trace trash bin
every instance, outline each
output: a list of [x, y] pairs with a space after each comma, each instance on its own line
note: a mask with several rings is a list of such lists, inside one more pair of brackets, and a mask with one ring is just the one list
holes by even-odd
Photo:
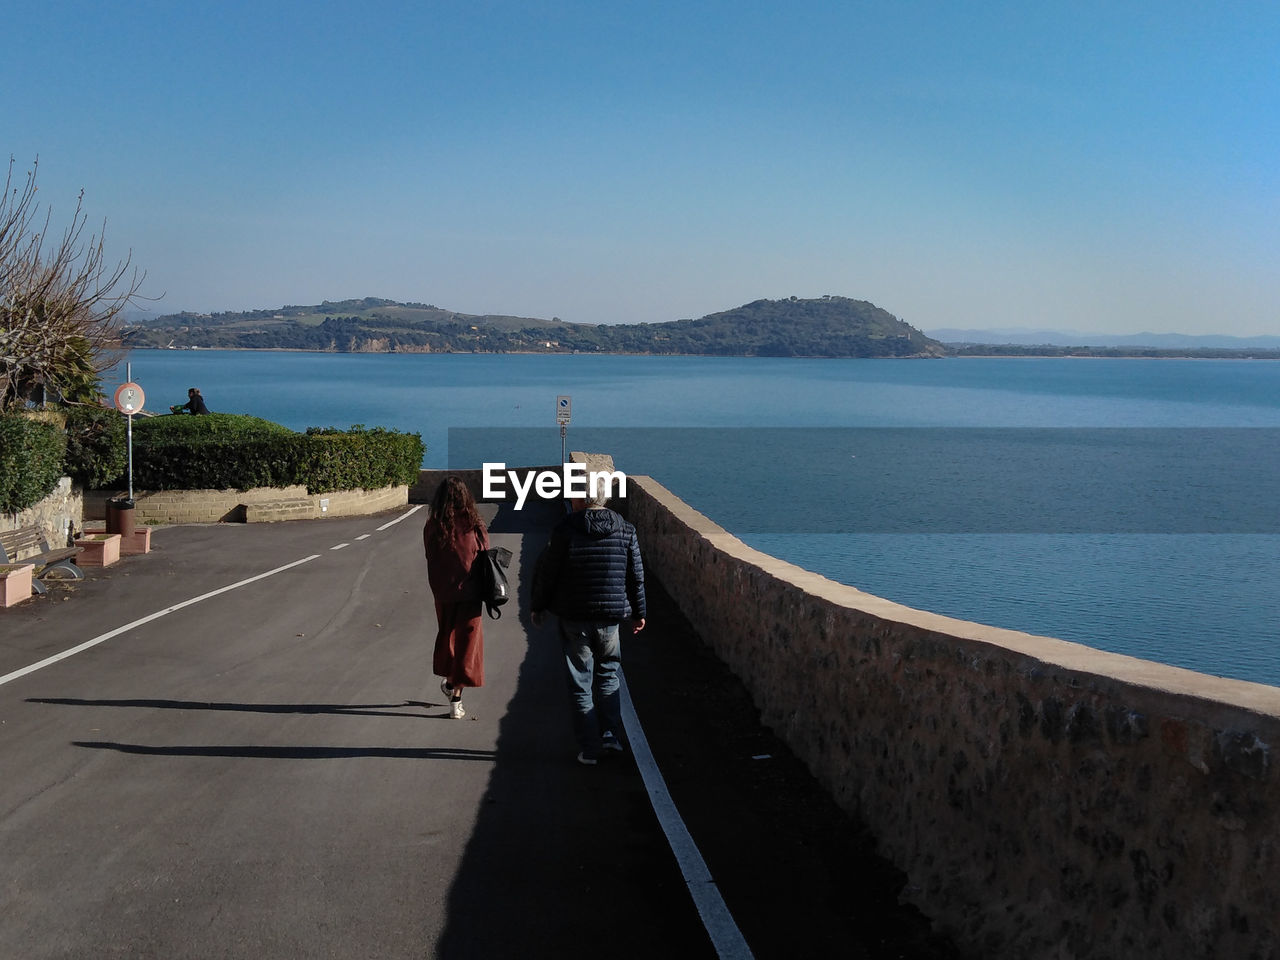
[[123, 539], [128, 539], [132, 537], [134, 532], [134, 515], [135, 501], [124, 496], [106, 500], [106, 527], [107, 533], [120, 533]]

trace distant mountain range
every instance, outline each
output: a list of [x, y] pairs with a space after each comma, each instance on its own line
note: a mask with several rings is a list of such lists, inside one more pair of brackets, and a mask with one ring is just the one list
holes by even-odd
[[924, 333], [870, 302], [837, 296], [761, 300], [699, 318], [639, 324], [588, 324], [506, 315], [469, 315], [430, 304], [367, 298], [247, 311], [201, 314], [187, 312], [151, 318], [133, 318], [126, 328], [126, 343], [137, 348], [204, 349], [267, 349], [333, 352], [601, 353], [759, 357], [830, 357], [834, 358], [979, 356], [1068, 357], [1247, 357], [1280, 360], [1280, 336], [1245, 337], [1156, 334], [1109, 335], [1021, 328], [966, 329], [942, 328]]
[[702, 318], [639, 324], [579, 324], [550, 319], [464, 314], [431, 305], [370, 298], [233, 313], [183, 313], [136, 321], [125, 330], [129, 346], [147, 348], [287, 349], [332, 352], [439, 352], [604, 353], [784, 357], [933, 357], [947, 354], [943, 346], [873, 303], [828, 295], [817, 299], [760, 300]]
[[949, 345], [967, 344], [1038, 346], [1141, 347], [1176, 350], [1222, 349], [1231, 350], [1280, 350], [1280, 336], [1239, 337], [1223, 335], [1198, 335], [1142, 333], [1119, 335], [1023, 328], [960, 329], [956, 328], [938, 328], [924, 332], [930, 337]]

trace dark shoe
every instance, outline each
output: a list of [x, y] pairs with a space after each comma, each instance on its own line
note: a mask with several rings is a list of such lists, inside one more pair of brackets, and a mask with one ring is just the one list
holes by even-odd
[[601, 746], [603, 750], [619, 753], [625, 752], [625, 747], [614, 735], [611, 731], [603, 734]]
[[581, 751], [577, 756], [577, 762], [583, 765], [587, 765], [589, 766], [598, 764], [598, 757], [585, 751]]

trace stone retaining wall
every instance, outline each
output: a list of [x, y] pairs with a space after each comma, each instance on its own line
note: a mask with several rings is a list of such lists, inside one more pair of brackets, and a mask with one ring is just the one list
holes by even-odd
[[[498, 498], [485, 498], [483, 494], [483, 469], [462, 469], [454, 470], [433, 468], [420, 470], [417, 483], [409, 488], [409, 502], [429, 504], [433, 498], [438, 485], [446, 476], [453, 475], [461, 478], [477, 501], [504, 502], [517, 500], [512, 481], [506, 480], [503, 486], [504, 497]], [[611, 455], [574, 451], [569, 454], [569, 462], [584, 464], [588, 473], [600, 471], [613, 473], [614, 465]], [[528, 474], [561, 470], [561, 465], [554, 465], [519, 467], [512, 466], [507, 469], [516, 473], [520, 484], [528, 486]], [[625, 491], [615, 491], [614, 505], [625, 503]], [[533, 489], [529, 488], [528, 497], [529, 501], [541, 499]]]
[[40, 502], [16, 514], [0, 514], [0, 531], [8, 531], [30, 526], [37, 526], [52, 548], [68, 546], [69, 534], [80, 531], [82, 524], [83, 500], [81, 492], [73, 487], [70, 478], [62, 477], [54, 491]]
[[907, 895], [975, 958], [1220, 958], [1263, 960], [1280, 955], [1280, 780], [1274, 748], [1280, 743], [1280, 688], [1225, 680], [1067, 643], [916, 611], [858, 591], [753, 550], [695, 511], [650, 478], [630, 477], [627, 515], [637, 525], [646, 562], [702, 636], [749, 687], [766, 723], [783, 737], [845, 809], [864, 818], [878, 835], [883, 852], [909, 875]]
[[[409, 502], [429, 504], [433, 498], [437, 487], [444, 478], [451, 475], [459, 477], [466, 483], [475, 501], [484, 501], [482, 486], [483, 478], [483, 470], [478, 468], [453, 470], [443, 469], [424, 469], [419, 472], [418, 482], [409, 489]], [[507, 468], [516, 472], [522, 484], [526, 484], [528, 473], [560, 469], [559, 465], [553, 466], [513, 467]], [[515, 501], [516, 495], [511, 483], [507, 482], [504, 486], [505, 495], [502, 500]], [[529, 497], [532, 501], [539, 498], [531, 490]], [[491, 497], [491, 502], [498, 502]]]
[[[364, 515], [407, 505], [410, 487], [399, 485], [373, 490], [336, 491], [322, 494], [308, 494], [304, 485], [281, 488], [256, 488], [248, 491], [214, 490], [135, 491], [134, 524], [212, 523], [217, 522], [259, 522]], [[85, 491], [84, 500], [84, 520], [105, 520], [105, 502], [120, 491]]]

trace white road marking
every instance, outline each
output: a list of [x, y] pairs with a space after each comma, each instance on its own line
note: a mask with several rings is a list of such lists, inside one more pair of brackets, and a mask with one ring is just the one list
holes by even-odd
[[379, 532], [382, 532], [412, 515], [422, 508], [421, 504], [414, 506], [404, 514], [375, 529]]
[[620, 672], [620, 692], [622, 715], [631, 749], [657, 816], [706, 929], [721, 960], [749, 960], [754, 956], [727, 907], [705, 862], [677, 809], [651, 751], [634, 707], [625, 678]]
[[0, 677], [0, 686], [77, 654], [133, 629], [194, 604], [255, 582], [304, 564], [322, 555], [312, 555], [176, 604], [138, 619], [39, 662], [20, 669]]
[[[316, 554], [179, 603], [136, 620], [48, 658], [0, 677], [0, 686], [51, 665], [159, 618], [199, 602], [287, 570], [318, 558]], [[384, 531], [412, 515], [421, 509], [421, 505], [415, 505], [399, 517], [377, 528], [378, 532]], [[342, 543], [329, 548], [332, 552], [350, 545]], [[355, 539], [360, 540], [368, 538], [372, 534], [363, 534]]]

